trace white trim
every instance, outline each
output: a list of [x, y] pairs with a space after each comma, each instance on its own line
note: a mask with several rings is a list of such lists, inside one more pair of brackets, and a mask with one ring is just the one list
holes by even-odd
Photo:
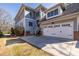
[[25, 16], [30, 13], [29, 11], [25, 10], [24, 11], [24, 16]]

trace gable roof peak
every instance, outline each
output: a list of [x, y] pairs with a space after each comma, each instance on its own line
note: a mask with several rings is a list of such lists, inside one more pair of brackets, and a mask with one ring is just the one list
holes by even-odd
[[45, 7], [41, 4], [40, 4], [34, 9], [36, 10], [40, 8], [44, 9], [44, 10], [48, 9]]

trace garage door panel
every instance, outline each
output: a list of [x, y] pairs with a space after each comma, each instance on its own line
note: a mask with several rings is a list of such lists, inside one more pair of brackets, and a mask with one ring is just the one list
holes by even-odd
[[[60, 37], [65, 38], [73, 39], [73, 22], [67, 22], [63, 23], [55, 24], [51, 25], [52, 27], [53, 28], [48, 28], [48, 27], [43, 29], [43, 35], [50, 36]], [[54, 27], [54, 25], [61, 25], [58, 27]]]
[[43, 31], [43, 35], [47, 36], [51, 36], [51, 33], [50, 28], [44, 28]]
[[69, 39], [73, 38], [73, 27], [64, 27], [62, 30], [62, 34], [63, 36], [61, 37], [65, 38], [69, 38]]

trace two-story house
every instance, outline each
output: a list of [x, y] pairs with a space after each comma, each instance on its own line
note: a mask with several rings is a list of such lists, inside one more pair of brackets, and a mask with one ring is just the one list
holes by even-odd
[[44, 12], [46, 9], [44, 6], [40, 5], [34, 9], [23, 4], [22, 4], [15, 18], [15, 27], [22, 26], [24, 29], [24, 35], [31, 35], [39, 33], [40, 29], [39, 25], [41, 25], [37, 23], [41, 20], [41, 19], [45, 17], [45, 13]]
[[65, 3], [60, 3], [56, 5], [48, 9], [47, 10], [44, 6], [40, 5], [38, 6], [34, 9], [30, 7], [23, 5], [22, 5], [15, 18], [15, 24], [16, 28], [18, 26], [22, 26], [24, 27], [25, 35], [30, 34], [35, 34], [40, 31], [41, 31], [43, 36], [50, 36], [55, 37], [68, 38], [69, 41], [69, 39], [73, 40], [77, 40], [79, 37], [79, 4], [77, 3], [71, 3], [73, 4]]

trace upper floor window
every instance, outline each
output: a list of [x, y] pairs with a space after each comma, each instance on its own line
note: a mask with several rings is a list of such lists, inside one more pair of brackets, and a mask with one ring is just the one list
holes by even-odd
[[40, 17], [40, 13], [39, 10], [36, 14], [36, 17]]
[[47, 17], [51, 17], [57, 15], [58, 15], [58, 9], [53, 10], [55, 11], [48, 12]]

